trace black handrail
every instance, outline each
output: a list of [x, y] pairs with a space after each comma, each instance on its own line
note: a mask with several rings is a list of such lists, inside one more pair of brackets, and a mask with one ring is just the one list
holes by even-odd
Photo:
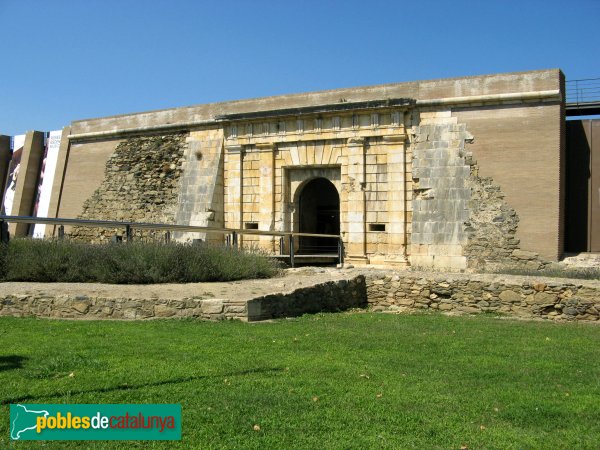
[[9, 242], [8, 222], [18, 223], [37, 224], [58, 225], [58, 238], [64, 237], [64, 226], [80, 226], [96, 228], [123, 228], [127, 241], [131, 241], [133, 237], [133, 229], [139, 229], [166, 230], [166, 240], [170, 240], [171, 231], [188, 232], [217, 233], [227, 235], [226, 242], [234, 247], [238, 247], [238, 235], [275, 236], [280, 236], [280, 254], [283, 254], [283, 237], [288, 236], [290, 248], [290, 265], [294, 268], [294, 237], [301, 236], [323, 238], [337, 238], [339, 243], [338, 254], [339, 263], [343, 264], [343, 242], [340, 235], [274, 231], [267, 231], [251, 229], [245, 229], [212, 227], [156, 223], [120, 221], [62, 218], [49, 218], [26, 216], [10, 216], [0, 215], [0, 242], [5, 243]]
[[567, 80], [566, 83], [566, 104], [580, 104], [600, 102], [600, 78], [587, 78], [589, 79]]

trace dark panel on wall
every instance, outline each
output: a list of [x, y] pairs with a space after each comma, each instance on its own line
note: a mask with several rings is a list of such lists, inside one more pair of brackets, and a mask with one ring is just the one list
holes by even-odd
[[7, 174], [8, 176], [8, 171], [12, 154], [11, 155], [10, 142], [10, 137], [8, 136], [0, 135], [0, 205], [2, 202], [2, 197], [4, 196]]
[[567, 148], [566, 157], [566, 191], [565, 214], [565, 252], [581, 252], [588, 251], [588, 213], [590, 169], [590, 157], [591, 153], [585, 126], [589, 127], [589, 121], [571, 120], [566, 123]]
[[573, 120], [567, 122], [567, 142], [566, 183], [565, 252], [600, 252], [600, 120], [595, 120]]
[[595, 252], [600, 252], [600, 120], [588, 120], [589, 126], [586, 133], [588, 137], [589, 146], [591, 150], [591, 163], [590, 186], [590, 218], [589, 222], [590, 234], [590, 251]]

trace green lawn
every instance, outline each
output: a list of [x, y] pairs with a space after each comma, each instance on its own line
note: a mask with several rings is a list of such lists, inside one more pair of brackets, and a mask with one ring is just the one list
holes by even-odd
[[[182, 403], [184, 437], [180, 443], [128, 442], [47, 442], [45, 448], [321, 448], [470, 448], [598, 448], [600, 441], [600, 326], [516, 321], [487, 316], [449, 317], [436, 314], [399, 315], [344, 313], [311, 316], [268, 323], [173, 321], [130, 322], [68, 321], [0, 318], [0, 417], [0, 445], [8, 445], [8, 403]], [[39, 443], [13, 442], [14, 448], [39, 448]]]

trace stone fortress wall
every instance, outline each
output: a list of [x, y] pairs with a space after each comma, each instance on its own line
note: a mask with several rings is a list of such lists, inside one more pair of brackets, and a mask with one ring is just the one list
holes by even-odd
[[225, 320], [238, 319], [246, 321], [255, 321], [298, 316], [309, 313], [332, 312], [354, 308], [363, 308], [367, 306], [365, 277], [356, 275], [345, 279], [337, 279], [318, 283], [286, 292], [272, 293], [248, 299], [230, 298], [203, 298], [196, 296], [177, 298], [151, 298], [102, 295], [94, 294], [52, 294], [46, 293], [0, 294], [0, 316], [25, 317], [30, 316], [50, 318], [128, 320], [195, 318], [209, 320]]
[[[356, 264], [429, 267], [462, 270], [505, 264], [538, 267], [561, 256], [562, 245], [564, 122], [564, 77], [558, 69], [383, 85], [212, 104], [73, 122], [64, 132], [49, 216], [131, 220], [278, 231], [300, 230], [300, 199], [305, 185], [317, 176], [330, 180], [339, 195], [340, 232], [345, 245], [346, 261]], [[278, 251], [274, 237], [246, 237], [244, 245], [257, 245], [269, 251]], [[108, 238], [108, 232], [86, 237], [99, 240]], [[202, 238], [221, 240], [219, 235], [207, 235]], [[81, 230], [67, 230], [80, 236]], [[196, 237], [182, 234], [179, 239]]]

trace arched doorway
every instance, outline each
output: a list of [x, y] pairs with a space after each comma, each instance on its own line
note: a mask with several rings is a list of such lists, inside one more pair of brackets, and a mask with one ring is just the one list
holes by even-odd
[[[338, 191], [332, 182], [325, 178], [315, 178], [305, 184], [298, 197], [299, 217], [299, 232], [321, 234], [340, 235], [340, 203]], [[299, 244], [299, 253], [312, 254], [333, 253], [337, 252], [338, 240], [333, 238], [300, 237]]]

